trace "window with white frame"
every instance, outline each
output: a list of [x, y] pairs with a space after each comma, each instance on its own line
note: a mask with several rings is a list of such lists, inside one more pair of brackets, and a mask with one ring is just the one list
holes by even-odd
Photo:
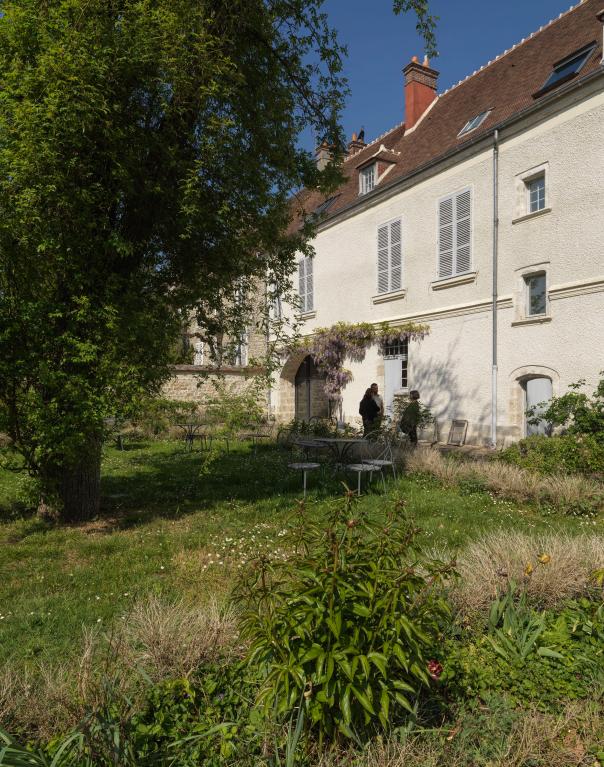
[[400, 218], [377, 227], [377, 288], [378, 294], [400, 290], [402, 286], [402, 226]]
[[359, 171], [359, 194], [362, 195], [366, 194], [374, 188], [376, 180], [376, 166], [375, 163]]
[[471, 271], [471, 227], [472, 197], [470, 188], [440, 200], [438, 206], [438, 277], [443, 279]]
[[532, 213], [540, 211], [545, 208], [545, 174], [543, 173], [525, 181], [527, 197], [527, 212]]
[[526, 299], [526, 313], [527, 317], [545, 316], [547, 312], [547, 297], [546, 272], [538, 272], [524, 276]]
[[408, 389], [408, 339], [404, 339], [394, 343], [385, 345], [383, 351], [384, 358], [387, 360], [398, 360], [400, 364], [400, 388], [404, 389]]
[[300, 308], [302, 313], [311, 312], [314, 308], [313, 281], [313, 262], [311, 257], [304, 257], [298, 262], [299, 280], [299, 288]]

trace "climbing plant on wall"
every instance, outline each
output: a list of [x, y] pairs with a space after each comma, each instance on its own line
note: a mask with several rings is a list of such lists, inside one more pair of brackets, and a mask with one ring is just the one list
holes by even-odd
[[351, 323], [339, 322], [330, 327], [317, 329], [314, 334], [298, 343], [298, 347], [307, 352], [313, 359], [320, 373], [325, 374], [325, 392], [331, 400], [340, 400], [342, 391], [353, 378], [352, 372], [344, 367], [345, 361], [363, 362], [368, 347], [376, 343], [381, 351], [385, 345], [392, 345], [405, 340], [422, 340], [430, 331], [428, 324], [409, 323], [399, 326], [393, 327], [385, 323], [376, 327], [369, 323]]

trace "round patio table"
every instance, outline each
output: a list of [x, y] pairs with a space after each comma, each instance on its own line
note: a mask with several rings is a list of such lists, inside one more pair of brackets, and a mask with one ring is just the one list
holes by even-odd
[[317, 439], [296, 439], [291, 442], [294, 446], [302, 448], [307, 461], [309, 459], [309, 455], [311, 450], [316, 450], [322, 448], [326, 448], [327, 446]]
[[315, 441], [326, 445], [333, 451], [337, 464], [344, 464], [344, 458], [354, 445], [366, 444], [365, 440], [361, 438], [324, 438], [318, 437]]

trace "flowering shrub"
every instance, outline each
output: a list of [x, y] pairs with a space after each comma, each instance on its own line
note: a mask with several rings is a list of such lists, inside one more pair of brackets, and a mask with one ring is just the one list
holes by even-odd
[[259, 695], [267, 710], [281, 716], [294, 715], [318, 735], [320, 741], [335, 739], [342, 735], [349, 738], [367, 738], [380, 729], [386, 730], [414, 710], [414, 701], [438, 679], [443, 668], [434, 658], [450, 611], [439, 586], [453, 571], [451, 565], [420, 557], [412, 549], [417, 530], [402, 517], [400, 504], [390, 513], [370, 523], [353, 505], [353, 494], [347, 494], [343, 502], [335, 505], [325, 527], [314, 527], [306, 518], [302, 505], [299, 525], [292, 530], [292, 544], [296, 553], [286, 562], [259, 560], [241, 581], [237, 601], [243, 605], [242, 637], [249, 641], [248, 665], [263, 669], [266, 676]]

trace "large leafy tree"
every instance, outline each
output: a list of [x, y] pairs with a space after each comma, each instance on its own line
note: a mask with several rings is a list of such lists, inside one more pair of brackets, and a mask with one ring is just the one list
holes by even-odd
[[208, 335], [227, 332], [236, 319], [241, 280], [266, 277], [286, 281], [297, 252], [308, 250], [313, 223], [287, 235], [290, 192], [303, 186], [329, 188], [337, 179], [337, 161], [321, 173], [297, 143], [301, 131], [309, 127], [336, 148], [342, 145], [337, 121], [346, 87], [341, 75], [342, 49], [321, 10], [322, 0], [2, 0], [0, 9], [0, 425], [40, 482], [42, 499], [60, 509], [64, 519], [86, 519], [99, 511], [100, 446], [105, 418], [126, 414], [139, 395], [156, 391], [169, 373], [169, 350], [183, 320], [193, 310]]

